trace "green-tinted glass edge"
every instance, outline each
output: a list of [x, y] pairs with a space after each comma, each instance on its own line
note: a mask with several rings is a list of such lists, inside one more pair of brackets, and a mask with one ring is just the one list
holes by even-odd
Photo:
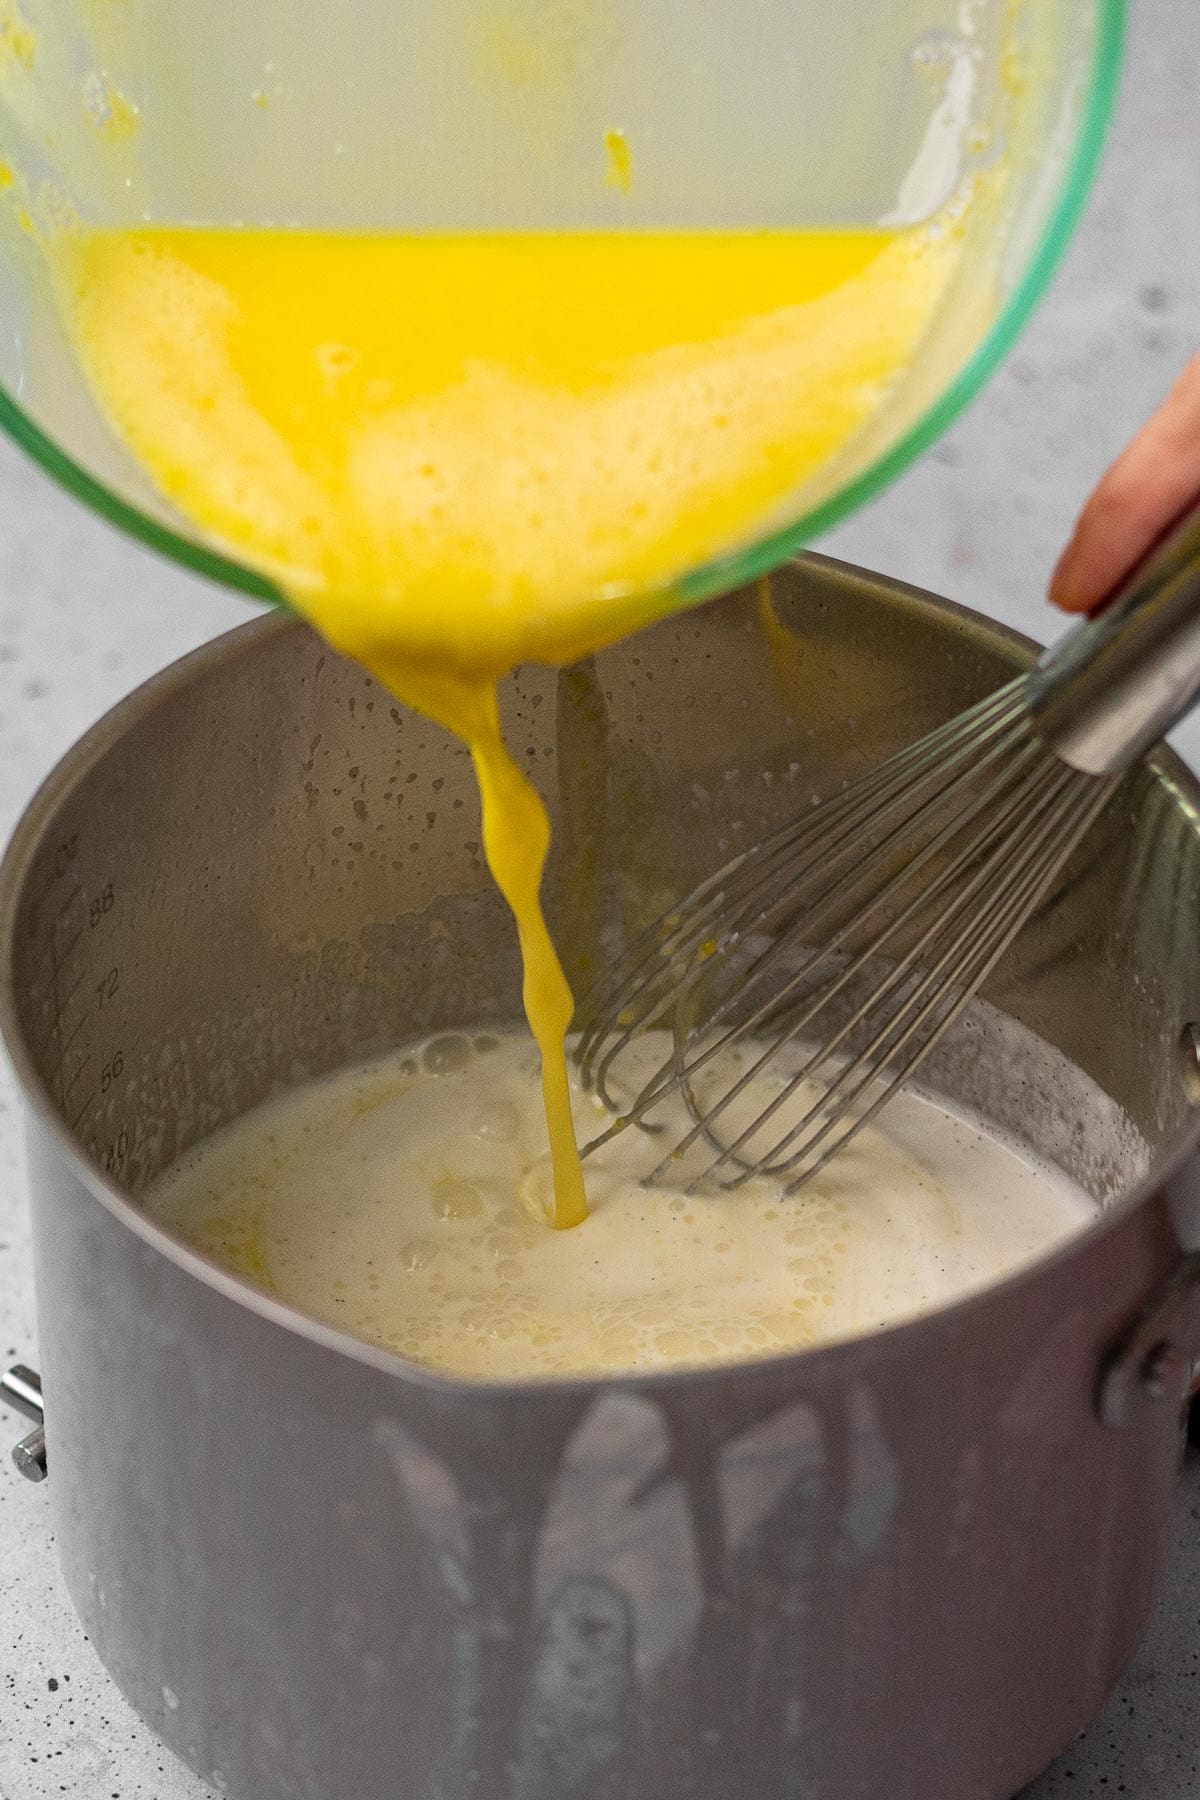
[[208, 578], [276, 606], [286, 606], [286, 599], [266, 577], [235, 560], [166, 527], [120, 498], [42, 432], [12, 398], [7, 389], [0, 384], [0, 429], [71, 494], [105, 519], [154, 550]]
[[1012, 348], [1045, 293], [1084, 210], [1099, 165], [1119, 86], [1127, 17], [1127, 0], [1098, 0], [1095, 45], [1085, 113], [1057, 202], [1026, 272], [985, 339], [941, 397], [892, 448], [820, 506], [737, 553], [714, 560], [681, 579], [671, 595], [670, 607], [699, 603], [769, 572], [885, 488], [939, 437], [976, 396]]
[[[666, 595], [645, 598], [638, 611], [645, 618], [713, 597], [769, 571], [879, 492], [911, 464], [969, 404], [1012, 347], [1047, 288], [1085, 206], [1099, 162], [1118, 87], [1128, 0], [1098, 0], [1096, 43], [1084, 118], [1057, 202], [1027, 272], [984, 341], [947, 390], [898, 443], [824, 504], [735, 554], [715, 560], [686, 576]], [[44, 434], [0, 384], [0, 428], [71, 495], [140, 542], [205, 577], [271, 605], [287, 607], [286, 598], [269, 579], [240, 562], [169, 528], [120, 498]]]

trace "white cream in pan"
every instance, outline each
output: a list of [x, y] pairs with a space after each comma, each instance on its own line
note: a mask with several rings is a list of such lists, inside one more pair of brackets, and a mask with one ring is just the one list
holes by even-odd
[[[536, 1048], [526, 1034], [450, 1035], [322, 1080], [265, 1104], [195, 1149], [160, 1177], [146, 1195], [147, 1210], [211, 1257], [301, 1310], [424, 1363], [475, 1378], [610, 1372], [744, 1360], [840, 1338], [935, 1308], [1007, 1276], [1087, 1225], [1095, 1207], [1078, 1189], [980, 1128], [917, 1096], [903, 1095], [810, 1185], [788, 1197], [777, 1182], [755, 1178], [734, 1193], [700, 1197], [640, 1183], [671, 1140], [629, 1128], [585, 1164], [591, 1216], [569, 1232], [548, 1229], [544, 1214], [551, 1192]], [[598, 1130], [597, 1101], [577, 1092], [573, 1102], [580, 1142]], [[752, 1083], [744, 1102], [759, 1109], [776, 1088]], [[638, 1048], [648, 1074], [662, 1057], [652, 1039]], [[687, 1115], [658, 1115], [678, 1138]]]

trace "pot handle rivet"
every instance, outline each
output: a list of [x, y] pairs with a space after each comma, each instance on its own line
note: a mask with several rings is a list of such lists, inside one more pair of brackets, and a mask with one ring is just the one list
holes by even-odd
[[1188, 1358], [1170, 1334], [1179, 1324], [1180, 1314], [1194, 1304], [1194, 1295], [1200, 1284], [1200, 1249], [1186, 1253], [1110, 1348], [1102, 1363], [1096, 1395], [1097, 1412], [1103, 1424], [1115, 1430], [1130, 1426], [1141, 1404], [1155, 1404], [1172, 1396], [1184, 1401], [1196, 1375]]
[[1160, 1400], [1170, 1392], [1183, 1393], [1185, 1386], [1185, 1379], [1190, 1373], [1189, 1365], [1181, 1350], [1169, 1340], [1162, 1340], [1145, 1357], [1140, 1372], [1141, 1388], [1149, 1400]]
[[44, 1416], [41, 1381], [37, 1373], [24, 1365], [16, 1365], [0, 1375], [0, 1400], [35, 1422], [35, 1429], [18, 1442], [12, 1453], [15, 1466], [27, 1479], [38, 1482], [46, 1478], [47, 1471], [46, 1445], [43, 1425]]
[[45, 1435], [42, 1428], [38, 1427], [15, 1445], [12, 1452], [13, 1462], [22, 1475], [33, 1482], [40, 1482], [46, 1478], [47, 1470]]
[[1190, 1022], [1183, 1026], [1179, 1042], [1182, 1082], [1187, 1099], [1193, 1105], [1200, 1105], [1200, 1023]]

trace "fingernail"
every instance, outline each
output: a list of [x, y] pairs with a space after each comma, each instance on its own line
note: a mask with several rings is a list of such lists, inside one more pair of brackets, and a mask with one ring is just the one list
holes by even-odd
[[1059, 558], [1051, 575], [1048, 587], [1048, 593], [1051, 604], [1070, 611], [1072, 598], [1072, 583], [1073, 547], [1069, 545]]

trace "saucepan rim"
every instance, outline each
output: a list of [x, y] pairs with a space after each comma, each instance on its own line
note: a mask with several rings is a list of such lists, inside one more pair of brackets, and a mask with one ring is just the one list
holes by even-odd
[[[43, 780], [20, 818], [0, 863], [0, 1035], [18, 1079], [21, 1093], [81, 1187], [144, 1244], [211, 1289], [293, 1335], [409, 1384], [437, 1393], [503, 1400], [548, 1393], [581, 1395], [615, 1387], [635, 1391], [699, 1383], [715, 1385], [851, 1357], [868, 1341], [884, 1356], [889, 1346], [946, 1323], [969, 1323], [971, 1313], [993, 1307], [1039, 1282], [1054, 1279], [1065, 1265], [1091, 1251], [1156, 1194], [1200, 1144], [1200, 1114], [1180, 1128], [1146, 1175], [1100, 1213], [1095, 1222], [1034, 1263], [949, 1305], [879, 1329], [810, 1348], [708, 1367], [618, 1372], [602, 1377], [554, 1376], [507, 1380], [482, 1380], [437, 1370], [308, 1316], [212, 1262], [151, 1217], [89, 1160], [59, 1113], [35, 1067], [17, 1015], [14, 929], [17, 910], [28, 871], [50, 824], [68, 798], [112, 746], [171, 695], [184, 689], [196, 678], [277, 635], [310, 629], [291, 615], [268, 611], [192, 650], [143, 683], [101, 716], [73, 745]], [[810, 554], [801, 560], [825, 571], [873, 581], [892, 597], [907, 596], [940, 616], [969, 623], [975, 636], [1032, 659], [1040, 647], [1031, 639], [954, 602], [827, 557]], [[1200, 814], [1200, 782], [1172, 750], [1160, 746], [1147, 760], [1156, 777]]]

